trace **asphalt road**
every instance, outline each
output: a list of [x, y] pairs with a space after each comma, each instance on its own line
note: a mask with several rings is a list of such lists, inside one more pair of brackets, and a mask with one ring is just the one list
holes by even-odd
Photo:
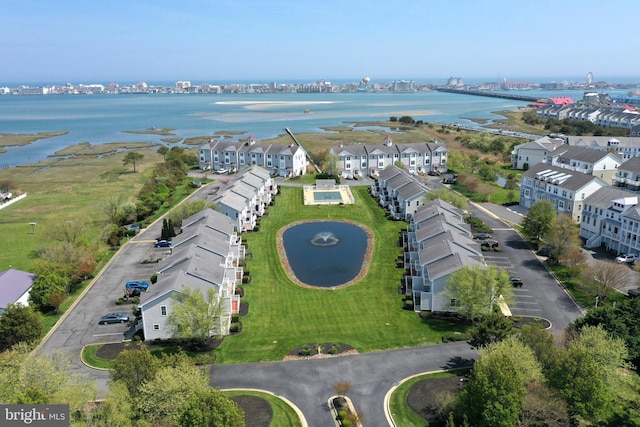
[[389, 426], [384, 407], [384, 399], [387, 392], [405, 378], [420, 373], [470, 366], [478, 354], [466, 343], [454, 343], [321, 359], [298, 361], [224, 365], [213, 365], [210, 370], [212, 380], [211, 385], [222, 389], [235, 388], [266, 389], [290, 401], [303, 413], [309, 427], [323, 427], [335, 425], [327, 404], [329, 398], [336, 394], [333, 387], [337, 382], [350, 381], [352, 388], [348, 395], [356, 410], [364, 414], [364, 424], [368, 427]]

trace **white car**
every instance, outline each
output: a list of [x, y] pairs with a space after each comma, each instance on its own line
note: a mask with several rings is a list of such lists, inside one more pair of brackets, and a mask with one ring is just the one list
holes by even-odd
[[637, 254], [622, 254], [617, 257], [616, 258], [616, 262], [619, 263], [632, 263], [639, 259]]

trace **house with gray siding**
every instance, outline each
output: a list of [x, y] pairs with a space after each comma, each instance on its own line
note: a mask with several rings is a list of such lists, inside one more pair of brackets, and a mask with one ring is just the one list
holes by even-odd
[[472, 240], [470, 226], [464, 222], [462, 212], [448, 203], [438, 200], [433, 200], [417, 209], [403, 237], [405, 251], [404, 256], [405, 274], [402, 292], [412, 296], [415, 311], [456, 311], [456, 303], [448, 298], [445, 291], [445, 286], [451, 274], [466, 266], [485, 265], [480, 244]]
[[392, 136], [387, 136], [382, 144], [352, 145], [346, 146], [341, 144], [337, 147], [331, 147], [330, 154], [337, 156], [338, 168], [341, 177], [348, 178], [367, 175], [376, 177], [379, 172], [393, 165], [400, 165], [411, 174], [422, 174], [432, 172], [447, 172], [448, 151], [445, 145], [437, 141], [429, 142], [394, 145]]
[[408, 172], [404, 169], [395, 165], [391, 165], [380, 171], [370, 190], [372, 195], [378, 199], [380, 205], [387, 210], [391, 216], [395, 219], [409, 220], [419, 207], [424, 204], [424, 199], [429, 190], [427, 186], [421, 181], [419, 176], [413, 175]]
[[545, 164], [538, 164], [522, 174], [521, 184], [520, 205], [530, 209], [536, 201], [547, 200], [555, 205], [557, 214], [569, 214], [576, 222], [580, 223], [585, 199], [600, 188], [607, 186], [607, 183], [598, 177], [578, 171]]

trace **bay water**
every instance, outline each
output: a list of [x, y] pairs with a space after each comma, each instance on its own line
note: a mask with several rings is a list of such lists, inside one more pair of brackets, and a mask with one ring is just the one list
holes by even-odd
[[[502, 118], [493, 112], [514, 109], [525, 106], [526, 102], [484, 97], [435, 92], [359, 92], [346, 93], [200, 94], [132, 94], [110, 95], [0, 95], [0, 133], [21, 134], [57, 131], [67, 131], [67, 135], [39, 140], [29, 145], [18, 147], [7, 147], [7, 152], [0, 155], [0, 165], [14, 165], [37, 162], [66, 147], [84, 142], [94, 145], [110, 142], [158, 142], [169, 137], [152, 134], [132, 134], [123, 131], [173, 128], [175, 135], [168, 138], [185, 138], [199, 136], [212, 136], [217, 133], [232, 132], [232, 139], [245, 139], [252, 134], [259, 143], [285, 133], [283, 128], [288, 127], [296, 134], [310, 132], [328, 132], [324, 128], [338, 126], [350, 126], [358, 122], [387, 120], [392, 116], [410, 116], [414, 119], [436, 124], [456, 123], [473, 127], [481, 125], [469, 119], [492, 120]], [[576, 100], [582, 98], [583, 91], [560, 90], [556, 91], [526, 91], [524, 95], [540, 97], [571, 96]]]

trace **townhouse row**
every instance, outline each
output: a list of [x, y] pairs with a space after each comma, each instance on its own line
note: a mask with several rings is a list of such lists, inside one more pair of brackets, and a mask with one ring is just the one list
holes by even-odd
[[448, 151], [446, 145], [438, 142], [430, 142], [393, 145], [393, 137], [387, 136], [382, 144], [362, 145], [353, 145], [345, 146], [341, 144], [330, 149], [330, 154], [336, 156], [339, 173], [342, 178], [349, 178], [361, 176], [375, 176], [381, 171], [392, 165], [400, 165], [412, 174], [420, 174], [433, 172], [442, 173], [447, 172]]
[[182, 233], [175, 237], [169, 254], [159, 264], [156, 283], [151, 285], [147, 292], [143, 292], [140, 297], [141, 324], [144, 334], [145, 340], [168, 339], [174, 337], [174, 331], [168, 320], [175, 304], [183, 300], [185, 287], [199, 291], [206, 298], [212, 289], [217, 302], [210, 314], [215, 320], [214, 330], [210, 331], [211, 335], [229, 335], [232, 315], [239, 313], [240, 296], [236, 294], [236, 286], [242, 282], [243, 270], [241, 263], [245, 256], [245, 249], [232, 221], [226, 215], [208, 208], [182, 221]]
[[455, 311], [458, 304], [447, 295], [445, 287], [451, 275], [462, 268], [475, 265], [486, 266], [480, 244], [472, 239], [471, 228], [464, 220], [462, 211], [438, 198], [419, 207], [411, 218], [407, 231], [403, 235], [405, 273], [401, 292], [412, 297], [414, 311]]
[[217, 193], [208, 196], [206, 201], [216, 203], [216, 209], [230, 218], [236, 229], [240, 233], [251, 231], [256, 227], [258, 218], [264, 215], [273, 198], [278, 192], [278, 186], [274, 179], [267, 170], [259, 166], [252, 165], [242, 170], [237, 174], [230, 175], [217, 181], [222, 185], [217, 189]]
[[560, 120], [567, 119], [572, 120], [589, 121], [603, 127], [612, 127], [631, 128], [640, 125], [640, 114], [633, 108], [601, 106], [581, 106], [551, 105], [539, 107], [536, 112], [537, 116], [543, 118], [550, 118]]
[[157, 282], [140, 296], [141, 325], [146, 340], [172, 338], [173, 331], [167, 320], [175, 304], [184, 298], [183, 288], [199, 289], [205, 298], [212, 289], [218, 302], [211, 314], [216, 320], [215, 330], [211, 331], [211, 335], [229, 335], [232, 315], [239, 313], [240, 298], [235, 289], [242, 281], [244, 272], [242, 266], [246, 250], [241, 241], [241, 233], [253, 230], [259, 217], [265, 214], [278, 190], [276, 183], [266, 170], [258, 166], [250, 166], [229, 177], [218, 181], [221, 185], [214, 194], [207, 197], [207, 201], [215, 203], [216, 209], [208, 208], [182, 221], [181, 234], [173, 238], [169, 254], [160, 262], [157, 274]]
[[302, 147], [296, 144], [285, 145], [279, 144], [258, 144], [252, 134], [245, 143], [240, 141], [230, 142], [220, 141], [213, 138], [207, 143], [200, 145], [198, 151], [200, 169], [218, 171], [222, 170], [234, 172], [248, 166], [262, 166], [271, 176], [291, 177], [305, 174], [307, 169], [307, 153]]
[[380, 171], [370, 190], [371, 195], [378, 200], [381, 207], [389, 212], [389, 214], [393, 219], [409, 221], [420, 206], [425, 204], [425, 198], [429, 189], [421, 180], [419, 176], [413, 175], [406, 170], [396, 165], [391, 165]]

